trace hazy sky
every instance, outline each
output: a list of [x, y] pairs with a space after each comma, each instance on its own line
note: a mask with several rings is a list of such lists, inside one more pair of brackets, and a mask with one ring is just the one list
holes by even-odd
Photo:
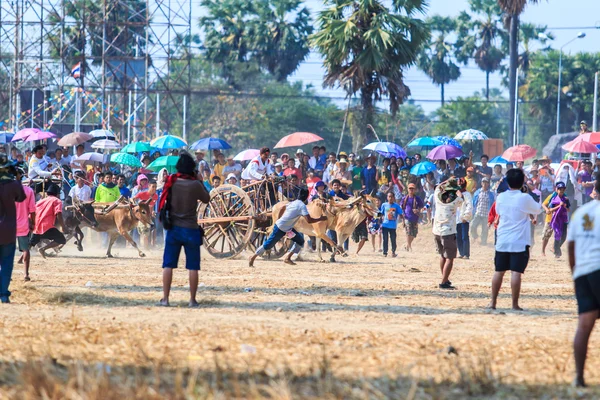
[[[555, 36], [555, 40], [551, 43], [552, 47], [558, 48], [576, 36], [579, 31], [585, 32], [587, 37], [577, 40], [565, 47], [565, 53], [574, 53], [579, 51], [600, 52], [600, 29], [594, 29], [600, 25], [600, 0], [550, 0], [542, 1], [537, 5], [528, 5], [522, 17], [522, 21], [547, 25], [549, 29]], [[439, 106], [440, 89], [431, 83], [428, 77], [414, 67], [405, 72], [406, 81], [412, 91], [412, 96], [427, 112], [432, 111]], [[485, 87], [485, 75], [474, 64], [461, 68], [461, 78], [457, 81], [445, 86], [445, 95], [446, 99], [470, 95], [475, 91], [480, 90]], [[335, 97], [343, 97], [344, 93], [338, 90], [322, 89], [322, 82], [323, 70], [318, 54], [311, 53], [309, 57], [292, 78], [313, 84], [320, 94]], [[460, 11], [469, 9], [467, 0], [430, 0], [428, 15], [438, 14], [446, 16], [456, 16]], [[316, 19], [316, 12], [321, 9], [323, 4], [321, 0], [306, 0], [307, 4], [313, 12], [312, 16]], [[490, 77], [490, 87], [499, 87], [501, 78], [497, 73]], [[336, 103], [343, 104], [339, 99]]]

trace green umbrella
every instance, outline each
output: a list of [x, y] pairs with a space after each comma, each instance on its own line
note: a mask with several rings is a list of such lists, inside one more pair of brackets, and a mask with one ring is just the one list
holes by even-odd
[[133, 153], [148, 152], [152, 151], [152, 147], [149, 143], [143, 142], [132, 142], [121, 149], [122, 154], [123, 153]]
[[130, 154], [122, 153], [113, 153], [110, 158], [110, 162], [112, 162], [133, 167], [142, 167], [142, 163], [134, 156]]
[[162, 156], [153, 161], [152, 163], [147, 166], [147, 169], [158, 172], [165, 167], [170, 174], [177, 172], [175, 167], [179, 159], [179, 156]]

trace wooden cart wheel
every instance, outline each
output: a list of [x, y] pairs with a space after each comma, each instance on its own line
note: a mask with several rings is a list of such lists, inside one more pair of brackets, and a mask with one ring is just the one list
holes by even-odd
[[204, 247], [213, 257], [222, 259], [235, 257], [243, 251], [250, 239], [254, 231], [254, 207], [250, 198], [245, 191], [236, 186], [226, 184], [212, 190], [210, 194], [210, 200], [208, 204], [201, 204], [198, 209], [198, 224], [202, 226], [205, 232], [204, 241]]
[[[261, 220], [257, 220], [255, 226], [253, 233], [248, 244], [249, 250], [253, 252], [265, 242], [271, 231], [271, 220], [270, 218], [262, 223]], [[281, 258], [288, 251], [291, 246], [291, 242], [286, 239], [282, 239], [269, 251], [265, 252], [262, 256], [262, 258], [272, 260]]]

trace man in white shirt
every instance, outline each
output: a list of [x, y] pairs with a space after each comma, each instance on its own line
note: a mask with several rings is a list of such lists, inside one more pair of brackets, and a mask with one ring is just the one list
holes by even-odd
[[33, 153], [29, 163], [28, 177], [31, 179], [47, 178], [53, 175], [54, 171], [48, 171], [49, 164], [45, 157], [45, 151], [43, 145], [38, 145], [33, 148]]
[[72, 202], [75, 197], [79, 200], [83, 202], [87, 202], [91, 200], [91, 196], [92, 192], [90, 187], [86, 185], [84, 180], [85, 176], [82, 171], [77, 171], [74, 176], [75, 177], [76, 185], [73, 186], [69, 192], [68, 197], [70, 197]]
[[511, 272], [512, 306], [513, 310], [522, 310], [519, 305], [519, 300], [522, 276], [527, 266], [529, 259], [529, 251], [531, 244], [531, 226], [533, 221], [542, 211], [542, 206], [527, 193], [523, 193], [522, 189], [525, 181], [525, 175], [522, 169], [515, 168], [507, 171], [506, 181], [510, 189], [500, 194], [496, 201], [496, 210], [499, 220], [495, 250], [495, 273], [492, 280], [492, 288], [491, 301], [488, 307], [492, 309], [496, 309], [497, 299], [506, 270]]
[[83, 163], [75, 161], [77, 158], [84, 154], [84, 152], [85, 148], [83, 144], [80, 144], [76, 146], [76, 153], [71, 159], [71, 167], [73, 172], [79, 170], [83, 171], [84, 169]]
[[[568, 239], [569, 263], [575, 283], [575, 292], [577, 300], [579, 317], [577, 330], [574, 340], [574, 355], [576, 367], [576, 376], [575, 385], [585, 387], [584, 370], [588, 346], [588, 342], [596, 321], [600, 316], [600, 202], [596, 195], [596, 199], [580, 207], [572, 216], [568, 231]], [[596, 179], [595, 189], [596, 193], [600, 193], [600, 180]]]
[[282, 239], [287, 235], [290, 240], [295, 243], [289, 251], [287, 256], [283, 262], [287, 264], [296, 265], [291, 259], [293, 254], [298, 254], [301, 250], [304, 244], [304, 238], [302, 234], [293, 229], [294, 225], [303, 216], [309, 224], [327, 220], [327, 216], [324, 215], [319, 218], [312, 218], [306, 206], [309, 193], [307, 188], [303, 187], [299, 192], [298, 199], [288, 203], [283, 210], [283, 214], [275, 223], [272, 232], [263, 245], [256, 250], [255, 254], [250, 257], [248, 266], [253, 267], [256, 258], [272, 248]]
[[260, 148], [260, 154], [256, 157], [250, 161], [249, 165], [243, 170], [241, 177], [244, 179], [252, 181], [259, 181], [265, 178], [265, 176], [271, 175], [273, 172], [272, 165], [269, 159], [270, 153], [270, 149], [266, 147]]
[[432, 232], [433, 232], [437, 252], [440, 254], [440, 267], [442, 275], [442, 280], [438, 288], [453, 290], [455, 288], [449, 279], [457, 253], [457, 239], [456, 235], [457, 231], [456, 223], [457, 217], [457, 210], [463, 205], [463, 197], [455, 179], [451, 179], [440, 184], [435, 190], [434, 197], [436, 212]]

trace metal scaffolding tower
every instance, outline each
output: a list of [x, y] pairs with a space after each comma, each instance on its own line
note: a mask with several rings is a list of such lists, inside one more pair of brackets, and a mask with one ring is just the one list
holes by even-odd
[[63, 124], [77, 130], [80, 126], [109, 128], [119, 133], [122, 141], [149, 139], [170, 128], [170, 120], [159, 117], [161, 107], [179, 115], [185, 114], [191, 83], [191, 0], [0, 0], [0, 111], [8, 115], [1, 115], [0, 130], [15, 130], [31, 126], [49, 129]]

